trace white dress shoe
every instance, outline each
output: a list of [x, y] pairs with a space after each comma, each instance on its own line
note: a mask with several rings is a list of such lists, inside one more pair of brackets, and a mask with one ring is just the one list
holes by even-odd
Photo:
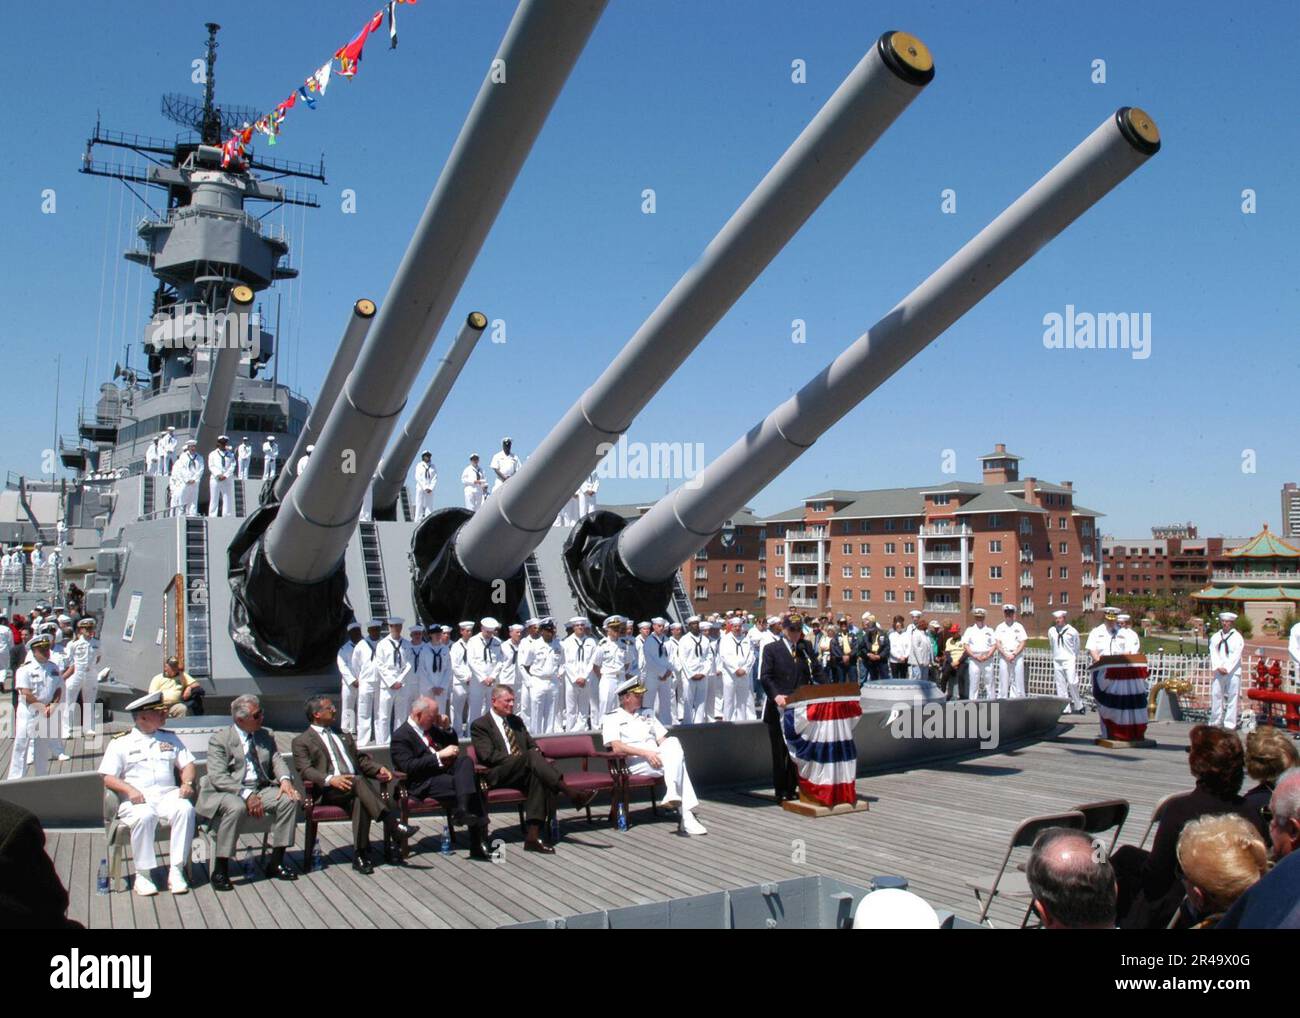
[[708, 834], [707, 830], [695, 817], [691, 811], [683, 809], [680, 827], [680, 832], [687, 835], [697, 836]]
[[60, 762], [67, 762], [71, 760], [70, 754], [65, 753], [59, 753], [56, 759]]
[[158, 894], [158, 889], [148, 874], [143, 872], [138, 872], [135, 877], [134, 884], [134, 890], [136, 894], [143, 896], [150, 896]]
[[178, 867], [171, 867], [169, 870], [168, 889], [173, 895], [186, 893], [190, 890], [182, 869]]
[[675, 810], [679, 808], [681, 804], [680, 798], [666, 798], [658, 803], [658, 808], [669, 810]]

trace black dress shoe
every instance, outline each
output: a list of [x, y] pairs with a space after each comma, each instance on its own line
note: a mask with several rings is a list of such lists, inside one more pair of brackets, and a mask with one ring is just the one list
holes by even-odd
[[286, 865], [282, 863], [276, 866], [267, 866], [264, 870], [266, 877], [285, 881], [296, 881], [298, 878], [297, 874]]
[[539, 839], [525, 841], [524, 848], [524, 852], [533, 852], [545, 854], [555, 854], [555, 849]]
[[399, 821], [395, 821], [391, 826], [391, 830], [393, 834], [404, 838], [411, 838], [419, 829], [418, 825], [404, 824]]
[[359, 859], [354, 859], [351, 865], [354, 870], [364, 875], [372, 875], [374, 871], [374, 867], [368, 858], [361, 858]]
[[233, 885], [227, 874], [218, 872], [211, 875], [210, 880], [210, 884], [215, 891], [226, 892], [233, 890]]

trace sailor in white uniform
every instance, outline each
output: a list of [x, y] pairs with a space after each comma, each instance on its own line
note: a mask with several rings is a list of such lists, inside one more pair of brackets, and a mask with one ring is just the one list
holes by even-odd
[[493, 455], [489, 465], [495, 476], [492, 491], [496, 491], [519, 470], [521, 463], [520, 459], [511, 452], [512, 442], [511, 437], [503, 437], [501, 450]]
[[1208, 720], [1209, 725], [1235, 730], [1237, 724], [1244, 640], [1242, 635], [1233, 625], [1237, 617], [1232, 611], [1220, 612], [1221, 630], [1210, 638], [1210, 665], [1212, 673], [1210, 714]]
[[1004, 605], [1004, 620], [995, 630], [998, 646], [1000, 663], [998, 699], [1024, 698], [1026, 694], [1024, 666], [1024, 652], [1028, 637], [1023, 625], [1017, 620], [1015, 605]]
[[553, 619], [547, 617], [539, 621], [539, 636], [526, 642], [523, 661], [531, 713], [530, 730], [539, 733], [559, 731], [564, 727], [563, 715], [560, 709], [562, 689], [565, 683], [565, 652], [561, 642], [556, 637], [556, 626]]
[[744, 619], [740, 616], [734, 616], [728, 621], [726, 631], [720, 638], [720, 652], [723, 686], [723, 721], [754, 721], [751, 672], [754, 664], [754, 647], [744, 629]]
[[674, 621], [669, 625], [665, 648], [671, 663], [670, 682], [671, 715], [672, 723], [679, 723], [681, 716], [682, 690], [682, 674], [679, 660], [680, 642], [685, 630], [682, 623]]
[[672, 653], [666, 628], [666, 620], [660, 616], [650, 620], [650, 630], [642, 643], [639, 661], [642, 684], [647, 690], [643, 704], [645, 710], [657, 717], [663, 725], [674, 724], [673, 709], [673, 699], [674, 671]]
[[414, 699], [414, 660], [410, 642], [402, 634], [404, 619], [398, 616], [391, 616], [386, 619], [390, 633], [377, 642], [374, 655], [374, 669], [379, 679], [378, 702], [374, 728], [374, 743], [380, 745], [389, 745], [395, 717], [399, 726], [408, 717], [410, 704]]
[[1056, 609], [1053, 613], [1055, 622], [1048, 632], [1053, 674], [1057, 696], [1069, 700], [1065, 713], [1084, 714], [1084, 705], [1081, 697], [1077, 669], [1077, 659], [1080, 649], [1080, 633], [1066, 621], [1068, 612]]
[[348, 625], [348, 639], [341, 647], [335, 660], [340, 676], [340, 726], [343, 731], [355, 736], [357, 729], [357, 706], [359, 687], [359, 675], [353, 671], [352, 663], [357, 648], [363, 641], [361, 624], [355, 619]]
[[263, 463], [262, 479], [266, 480], [274, 476], [278, 468], [280, 455], [277, 441], [273, 435], [267, 435], [262, 445]]
[[494, 617], [486, 617], [480, 620], [478, 632], [467, 643], [467, 656], [471, 677], [469, 685], [468, 708], [470, 722], [487, 713], [491, 702], [490, 689], [495, 684], [503, 662], [502, 644], [496, 635], [500, 627], [499, 623]]
[[1291, 629], [1289, 634], [1288, 653], [1291, 662], [1292, 680], [1293, 685], [1300, 684], [1300, 622], [1297, 622]]
[[295, 476], [302, 476], [307, 467], [314, 449], [314, 444], [308, 444], [305, 449], [304, 455], [298, 460]]
[[[195, 759], [174, 733], [162, 729], [167, 717], [161, 692], [146, 695], [126, 706], [133, 716], [135, 728], [111, 740], [99, 769], [105, 788], [119, 795], [118, 818], [128, 827], [136, 875], [134, 887], [136, 894], [149, 895], [158, 893], [150, 874], [157, 864], [154, 835], [159, 821], [166, 820], [170, 828], [170, 865], [168, 887], [174, 895], [189, 891], [182, 867], [189, 857], [195, 826]], [[180, 786], [176, 785], [176, 770], [180, 770]]]
[[597, 494], [599, 489], [599, 482], [593, 472], [580, 487], [578, 493], [578, 504], [577, 513], [579, 519], [587, 516], [598, 508]]
[[208, 456], [209, 488], [210, 503], [208, 513], [209, 517], [234, 515], [234, 484], [235, 458], [229, 447], [229, 438], [222, 434], [217, 440], [217, 446]]
[[466, 737], [469, 720], [467, 716], [470, 684], [473, 676], [468, 657], [470, 640], [474, 633], [474, 623], [468, 620], [459, 622], [459, 637], [448, 645], [446, 658], [451, 676], [451, 690], [450, 699], [452, 727], [462, 738]]
[[532, 732], [539, 732], [527, 711], [527, 692], [524, 680], [526, 673], [523, 669], [524, 641], [524, 625], [519, 623], [513, 623], [508, 628], [508, 637], [501, 645], [502, 661], [498, 671], [497, 684], [507, 686], [514, 690], [516, 695], [516, 712]]
[[[75, 638], [66, 645], [67, 670], [64, 675], [65, 692], [62, 734], [64, 739], [72, 738], [73, 728], [81, 728], [85, 737], [92, 737], [96, 734], [94, 721], [101, 657], [100, 642], [95, 636], [95, 619], [89, 616], [78, 620]], [[79, 709], [78, 700], [84, 702], [84, 711]]]
[[248, 437], [244, 436], [236, 449], [236, 477], [241, 480], [248, 480], [252, 453], [252, 448]]
[[64, 687], [59, 668], [50, 658], [51, 638], [47, 633], [38, 633], [27, 643], [28, 658], [16, 673], [17, 706], [12, 753], [7, 778], [12, 781], [23, 776], [30, 755], [36, 776], [47, 774], [50, 759], [58, 750]]
[[598, 694], [599, 673], [594, 666], [596, 642], [588, 631], [589, 624], [586, 618], [577, 615], [569, 620], [573, 632], [560, 642], [564, 651], [565, 690], [564, 715], [564, 730], [573, 731], [592, 727], [592, 708]]
[[687, 630], [681, 638], [678, 648], [678, 662], [682, 675], [682, 725], [704, 724], [707, 720], [709, 676], [712, 672], [712, 650], [700, 618], [694, 615], [687, 618]]
[[633, 774], [661, 774], [665, 784], [665, 795], [660, 805], [667, 809], [679, 808], [681, 812], [679, 833], [686, 835], [702, 835], [708, 832], [694, 815], [698, 802], [687, 768], [682, 747], [678, 739], [668, 735], [666, 727], [641, 705], [644, 689], [637, 677], [629, 677], [616, 686], [617, 707], [604, 715], [602, 725], [602, 741], [610, 751], [627, 754], [631, 758], [628, 769]]
[[198, 512], [199, 484], [204, 472], [203, 458], [197, 454], [197, 443], [193, 438], [185, 442], [185, 449], [172, 467], [170, 480], [171, 506], [174, 515], [196, 516]]
[[986, 610], [976, 607], [973, 611], [974, 621], [964, 633], [962, 639], [968, 662], [968, 698], [972, 700], [994, 699], [997, 668], [996, 658], [998, 642], [994, 629], [986, 624]]
[[444, 652], [441, 627], [431, 625], [427, 630], [417, 624], [410, 628], [410, 640], [415, 661], [415, 668], [417, 696], [430, 698], [437, 706], [440, 714], [445, 715], [450, 687], [445, 668]]
[[706, 716], [714, 721], [723, 721], [722, 711], [723, 699], [723, 669], [721, 657], [721, 623], [715, 614], [710, 620], [702, 622], [700, 627], [706, 638], [706, 646], [711, 656], [711, 669], [708, 675], [708, 696]]
[[759, 679], [761, 673], [762, 657], [765, 648], [771, 644], [779, 641], [777, 630], [781, 621], [779, 616], [768, 616], [749, 631], [749, 635], [754, 657], [752, 673], [756, 697], [755, 718], [762, 719], [766, 704], [766, 693]]
[[1131, 615], [1120, 612], [1117, 619], [1119, 625], [1118, 634], [1122, 641], [1120, 653], [1132, 655], [1141, 653], [1141, 644], [1140, 637], [1131, 626]]
[[432, 461], [431, 451], [424, 450], [415, 468], [415, 522], [421, 521], [433, 511], [433, 497], [437, 482], [437, 471]]
[[462, 472], [461, 479], [466, 510], [475, 511], [483, 504], [487, 491], [487, 481], [479, 464], [479, 457], [477, 453], [472, 453], [468, 465]]
[[159, 472], [158, 468], [159, 464], [159, 458], [157, 445], [159, 440], [152, 438], [146, 447], [145, 454], [145, 474], [148, 476], [157, 476]]
[[157, 472], [159, 476], [169, 476], [174, 464], [177, 449], [179, 448], [174, 426], [169, 426], [164, 434], [158, 437], [158, 463]]
[[610, 615], [605, 622], [606, 637], [597, 645], [592, 664], [599, 674], [597, 716], [602, 718], [617, 707], [617, 688], [625, 679], [638, 677], [637, 657], [634, 640], [624, 635], [627, 622], [621, 615]]
[[375, 668], [375, 656], [378, 643], [386, 621], [382, 616], [368, 621], [366, 635], [355, 647], [351, 664], [353, 674], [357, 677], [358, 683], [356, 725], [356, 740], [358, 745], [372, 745], [375, 741], [375, 729], [379, 695], [379, 678]]

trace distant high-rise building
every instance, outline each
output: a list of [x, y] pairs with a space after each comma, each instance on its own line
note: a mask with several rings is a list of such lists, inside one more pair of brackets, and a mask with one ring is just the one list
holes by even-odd
[[1293, 538], [1300, 537], [1300, 489], [1295, 482], [1288, 482], [1283, 485], [1281, 492], [1281, 506], [1282, 536], [1286, 538]]

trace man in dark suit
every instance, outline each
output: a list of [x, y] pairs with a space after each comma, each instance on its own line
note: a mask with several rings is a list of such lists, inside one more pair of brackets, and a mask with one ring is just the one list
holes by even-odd
[[461, 754], [458, 740], [450, 728], [449, 719], [440, 715], [435, 700], [421, 695], [413, 703], [409, 717], [392, 733], [390, 750], [395, 768], [406, 775], [407, 788], [411, 797], [417, 799], [455, 799], [456, 805], [452, 822], [468, 826], [471, 842], [471, 858], [482, 861], [491, 861], [483, 843], [488, 823], [486, 809], [478, 790], [474, 766], [468, 754]]
[[285, 881], [297, 880], [296, 874], [284, 863], [285, 850], [293, 844], [300, 796], [294, 786], [291, 772], [276, 747], [273, 733], [263, 728], [263, 711], [257, 696], [246, 695], [235, 698], [231, 705], [233, 725], [210, 736], [206, 761], [207, 773], [201, 782], [197, 806], [198, 814], [212, 818], [216, 831], [216, 846], [210, 881], [215, 891], [232, 891], [228, 867], [236, 848], [240, 821], [245, 815], [253, 819], [272, 817], [271, 854], [266, 867], [266, 875]]
[[801, 685], [824, 682], [824, 674], [811, 645], [803, 637], [803, 618], [796, 613], [783, 618], [783, 637], [765, 648], [759, 677], [767, 698], [762, 720], [767, 725], [772, 754], [774, 790], [777, 800], [793, 800], [798, 797], [797, 770], [790, 756], [782, 729], [782, 716], [788, 697]]
[[584, 808], [594, 797], [594, 792], [576, 792], [569, 789], [560, 773], [542, 754], [521, 720], [513, 714], [515, 698], [512, 686], [493, 686], [491, 710], [470, 725], [471, 738], [479, 764], [487, 769], [487, 781], [490, 786], [514, 788], [525, 793], [527, 797], [525, 808], [527, 831], [524, 850], [552, 854], [555, 850], [542, 840], [541, 832], [546, 819], [553, 812], [555, 796], [562, 793], [568, 796], [576, 808]]
[[358, 751], [352, 736], [332, 729], [337, 713], [333, 696], [317, 695], [307, 701], [306, 712], [311, 726], [291, 742], [294, 764], [302, 780], [314, 784], [319, 802], [351, 810], [355, 851], [352, 867], [366, 876], [374, 872], [369, 856], [369, 831], [372, 820], [382, 821], [385, 831], [385, 861], [395, 862], [399, 857], [392, 847], [393, 836], [410, 837], [418, 828], [402, 824], [394, 810], [385, 806], [377, 789], [370, 779], [386, 782], [392, 780], [392, 773], [375, 762], [368, 754]]

